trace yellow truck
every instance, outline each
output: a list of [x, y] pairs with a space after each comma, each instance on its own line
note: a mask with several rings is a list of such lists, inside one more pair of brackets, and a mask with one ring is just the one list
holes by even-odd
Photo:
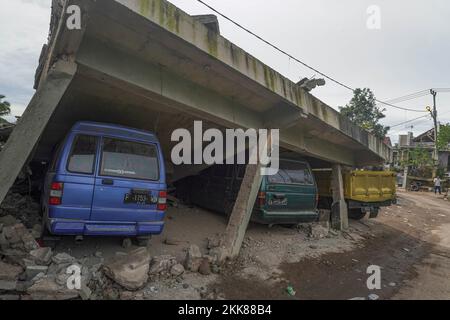
[[[396, 173], [388, 171], [372, 171], [357, 170], [345, 172], [343, 176], [344, 188], [344, 196], [348, 207], [349, 217], [357, 220], [361, 219], [368, 213], [370, 213], [370, 218], [377, 218], [380, 207], [389, 206], [396, 202]], [[331, 170], [313, 170], [318, 187], [319, 193], [319, 201], [318, 205], [319, 209], [323, 209], [330, 210], [333, 202], [332, 197], [331, 180], [332, 174]]]

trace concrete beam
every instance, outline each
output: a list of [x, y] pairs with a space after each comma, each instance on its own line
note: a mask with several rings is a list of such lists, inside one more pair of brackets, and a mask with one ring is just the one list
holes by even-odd
[[23, 167], [26, 163], [51, 117], [58, 105], [71, 82], [76, 72], [76, 65], [69, 62], [57, 62], [50, 70], [45, 80], [33, 97], [22, 117], [21, 117], [3, 149], [0, 153], [0, 203], [1, 203]]
[[238, 196], [227, 226], [224, 238], [223, 237], [222, 245], [225, 250], [225, 255], [230, 258], [234, 258], [238, 256], [253, 210], [254, 205], [262, 182], [261, 169], [261, 165], [247, 165], [246, 171], [242, 183]]
[[344, 230], [348, 229], [348, 210], [344, 195], [344, 187], [342, 169], [342, 165], [333, 165], [332, 172], [332, 182], [331, 182], [333, 194], [333, 201], [331, 213], [331, 224], [333, 229], [340, 230]]

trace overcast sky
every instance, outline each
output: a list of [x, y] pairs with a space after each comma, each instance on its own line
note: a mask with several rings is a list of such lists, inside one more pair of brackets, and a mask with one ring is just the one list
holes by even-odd
[[[276, 1], [244, 0], [203, 0], [280, 47], [319, 70], [352, 87], [370, 87], [378, 99], [387, 100], [431, 88], [450, 88], [450, 0], [339, 0], [282, 0]], [[34, 75], [42, 45], [47, 40], [51, 0], [1, 0], [0, 5], [2, 16], [0, 23], [0, 93], [6, 95], [13, 107], [13, 114], [20, 116], [33, 94]], [[222, 35], [292, 80], [297, 81], [304, 77], [313, 77], [315, 73], [280, 54], [220, 17]], [[313, 90], [313, 94], [334, 108], [347, 103], [351, 97], [351, 92], [328, 81], [325, 87]], [[413, 131], [416, 135], [432, 127], [431, 119], [423, 119], [412, 123], [395, 128], [390, 133], [395, 142], [398, 134]], [[418, 117], [424, 114], [397, 110], [387, 106], [385, 124], [392, 125]], [[172, 0], [171, 2], [190, 14], [212, 13], [195, 0]], [[450, 122], [450, 93], [438, 94], [438, 108], [441, 123]], [[368, 8], [376, 4], [381, 10], [381, 30], [371, 30], [367, 28]], [[431, 95], [422, 98], [397, 104], [412, 109], [423, 109], [432, 102]]]

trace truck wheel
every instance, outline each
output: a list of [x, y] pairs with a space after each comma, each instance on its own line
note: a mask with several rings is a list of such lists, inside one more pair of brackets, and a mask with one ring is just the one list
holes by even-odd
[[348, 212], [349, 218], [355, 220], [359, 220], [363, 219], [366, 215], [366, 213], [362, 211], [363, 210], [356, 208], [358, 209], [349, 209]]

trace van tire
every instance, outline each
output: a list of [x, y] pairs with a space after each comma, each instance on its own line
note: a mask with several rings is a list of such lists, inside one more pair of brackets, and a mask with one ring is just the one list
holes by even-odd
[[152, 236], [146, 236], [144, 237], [137, 237], [135, 238], [136, 242], [139, 247], [148, 247], [150, 245], [151, 237]]
[[364, 212], [359, 208], [355, 208], [357, 209], [349, 209], [348, 211], [348, 215], [350, 219], [355, 220], [359, 220], [363, 219], [366, 215], [366, 212]]

